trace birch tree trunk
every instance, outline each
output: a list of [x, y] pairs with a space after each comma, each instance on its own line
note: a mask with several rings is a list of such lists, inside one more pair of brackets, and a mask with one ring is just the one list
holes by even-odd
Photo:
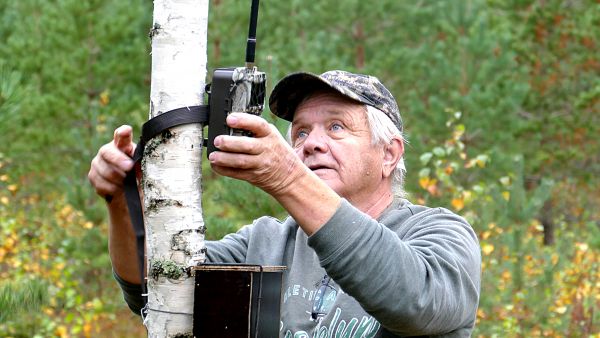
[[[144, 197], [148, 276], [148, 311], [144, 323], [148, 330], [148, 337], [192, 337], [192, 324], [194, 279], [188, 274], [188, 267], [204, 261], [204, 224], [201, 205], [201, 164], [202, 126], [198, 124], [190, 124], [169, 129], [147, 143], [142, 164], [143, 173], [142, 186]], [[152, 70], [150, 104], [150, 118], [176, 108], [203, 104], [207, 57], [206, 47], [207, 41], [208, 0], [154, 0], [154, 21], [150, 35], [152, 42]]]

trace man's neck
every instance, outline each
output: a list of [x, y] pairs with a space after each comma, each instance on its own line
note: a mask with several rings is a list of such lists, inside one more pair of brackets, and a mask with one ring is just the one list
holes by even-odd
[[393, 193], [390, 187], [384, 186], [382, 188], [370, 194], [369, 198], [362, 200], [358, 200], [356, 201], [350, 198], [347, 199], [351, 204], [363, 212], [375, 219], [379, 218], [379, 217], [393, 201], [394, 197]]

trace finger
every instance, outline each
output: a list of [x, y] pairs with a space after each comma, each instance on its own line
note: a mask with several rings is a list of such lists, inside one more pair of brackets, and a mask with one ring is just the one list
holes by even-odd
[[[100, 182], [94, 186], [96, 193], [100, 196], [110, 199], [115, 196], [119, 195], [123, 192], [123, 188], [112, 183], [105, 181], [101, 181], [103, 182]], [[107, 202], [111, 202], [108, 199]]]
[[256, 156], [244, 154], [234, 153], [219, 151], [214, 151], [209, 156], [209, 160], [211, 164], [223, 167], [233, 168], [240, 169], [250, 169], [256, 167]]
[[242, 180], [247, 180], [247, 175], [248, 175], [246, 171], [243, 171], [237, 168], [233, 168], [225, 166], [218, 165], [213, 163], [211, 163], [211, 169], [216, 173], [222, 176], [224, 176]]
[[227, 123], [229, 127], [237, 129], [242, 129], [247, 130], [251, 132], [257, 137], [262, 137], [266, 136], [271, 133], [272, 129], [269, 127], [269, 123], [261, 117], [256, 115], [244, 113], [231, 113], [227, 118]]
[[122, 191], [122, 179], [117, 179], [120, 175], [117, 173], [107, 175], [107, 173], [101, 169], [102, 165], [98, 162], [101, 162], [97, 156], [92, 162], [91, 168], [88, 174], [88, 178], [91, 184], [99, 195], [104, 196], [111, 195], [115, 195]]
[[249, 137], [243, 136], [236, 136], [222, 135], [215, 138], [214, 145], [220, 150], [225, 152], [242, 153], [253, 155], [257, 155], [261, 153], [262, 149], [260, 141], [256, 138]]
[[100, 150], [98, 154], [99, 158], [99, 164], [106, 163], [106, 165], [115, 167], [119, 170], [123, 172], [128, 172], [133, 168], [134, 164], [133, 160], [126, 153], [119, 149], [113, 144], [105, 144]]
[[114, 141], [113, 139], [115, 145], [118, 149], [126, 154], [131, 157], [135, 150], [135, 145], [133, 142], [133, 131], [131, 126], [127, 125], [123, 125], [116, 129], [115, 128], [114, 137]]
[[118, 186], [122, 186], [126, 175], [126, 171], [104, 160], [99, 156], [92, 161], [92, 168], [90, 172], [96, 176], [97, 176], [99, 181], [105, 181], [109, 182]]

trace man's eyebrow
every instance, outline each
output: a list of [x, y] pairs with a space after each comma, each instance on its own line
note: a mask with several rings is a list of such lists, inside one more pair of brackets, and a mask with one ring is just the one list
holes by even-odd
[[[337, 117], [346, 115], [346, 111], [339, 109], [333, 108], [335, 109], [328, 110], [324, 112], [335, 115]], [[292, 122], [292, 124], [296, 124], [300, 122], [299, 120], [293, 119]]]

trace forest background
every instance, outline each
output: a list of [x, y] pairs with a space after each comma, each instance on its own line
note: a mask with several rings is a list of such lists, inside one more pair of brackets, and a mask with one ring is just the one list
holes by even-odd
[[[413, 202], [447, 207], [467, 217], [480, 238], [483, 261], [483, 283], [475, 337], [600, 337], [600, 114], [600, 59], [600, 1], [592, 0], [346, 1], [262, 0], [259, 21], [257, 63], [269, 75], [269, 90], [283, 75], [300, 69], [317, 73], [334, 68], [376, 75], [390, 88], [400, 105], [407, 132], [407, 189]], [[152, 1], [88, 0], [23, 0], [0, 2], [0, 337], [144, 336], [140, 320], [126, 308], [112, 276], [107, 251], [107, 219], [103, 200], [94, 194], [86, 178], [90, 162], [100, 146], [111, 139], [113, 129], [124, 123], [133, 125], [137, 135], [148, 114]], [[282, 218], [285, 214], [270, 197], [246, 184], [216, 176], [205, 164], [203, 205], [209, 238], [216, 239], [265, 213]], [[211, 68], [242, 65], [250, 1], [214, 0], [210, 3], [208, 56]], [[267, 111], [262, 115], [283, 130], [287, 125]]]

